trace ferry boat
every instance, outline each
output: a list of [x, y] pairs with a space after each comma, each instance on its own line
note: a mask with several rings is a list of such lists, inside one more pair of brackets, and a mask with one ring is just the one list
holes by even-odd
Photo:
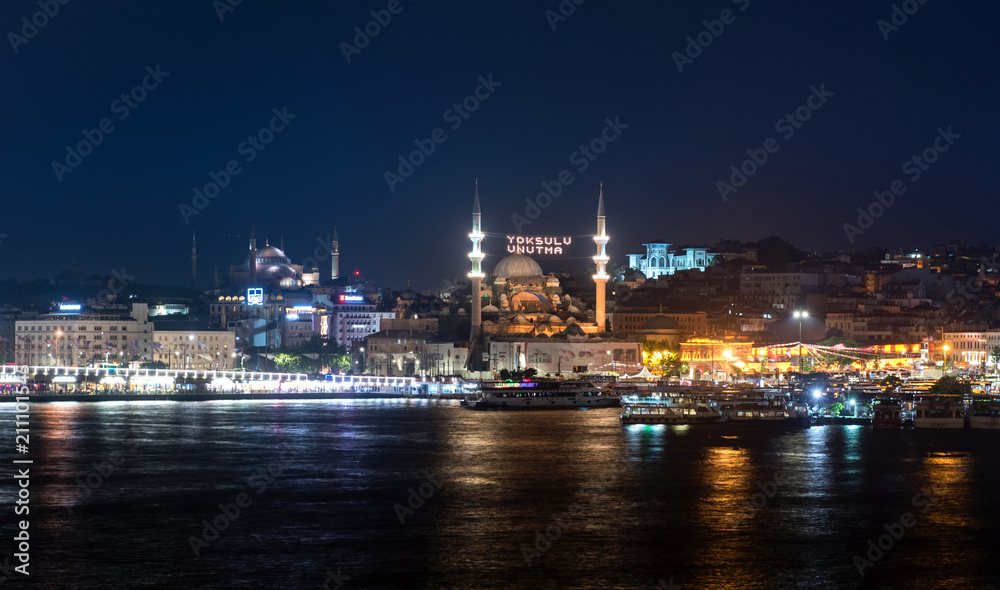
[[790, 392], [781, 390], [757, 389], [722, 393], [717, 402], [724, 424], [782, 424], [806, 426], [810, 425], [808, 410], [805, 405], [794, 401]]
[[900, 401], [894, 398], [878, 398], [873, 401], [872, 414], [872, 426], [876, 429], [900, 429], [903, 423], [902, 408]]
[[951, 398], [935, 397], [927, 397], [914, 402], [913, 422], [914, 428], [943, 429], [960, 429], [965, 427], [965, 421], [964, 404], [960, 397]]
[[967, 414], [968, 426], [973, 429], [1000, 429], [1000, 401], [995, 398], [982, 398], [978, 399], [974, 399]]
[[479, 393], [462, 401], [460, 405], [470, 409], [487, 410], [555, 409], [574, 408], [619, 407], [619, 397], [588, 381], [564, 381], [536, 379], [519, 381], [483, 382]]
[[620, 415], [621, 424], [704, 424], [720, 422], [722, 415], [717, 407], [705, 401], [657, 394], [647, 396], [629, 395], [621, 396], [621, 405], [623, 409]]

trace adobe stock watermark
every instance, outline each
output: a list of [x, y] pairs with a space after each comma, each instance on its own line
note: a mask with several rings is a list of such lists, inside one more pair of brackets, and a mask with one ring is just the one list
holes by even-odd
[[[854, 554], [852, 562], [861, 578], [865, 575], [865, 570], [872, 567], [884, 557], [885, 553], [893, 548], [918, 521], [917, 516], [908, 511], [902, 513], [897, 521], [883, 524], [884, 533], [877, 537], [877, 540], [867, 539], [867, 550], [864, 558], [859, 554]], [[918, 509], [919, 514], [925, 514], [930, 510], [930, 506], [937, 503], [940, 498], [934, 494], [938, 491], [933, 485], [931, 489], [925, 489], [915, 494], [912, 499], [912, 506]]]
[[744, 510], [735, 516], [731, 517], [729, 523], [730, 527], [734, 527], [741, 524], [766, 506], [769, 500], [775, 496], [779, 489], [779, 485], [783, 483], [784, 473], [778, 469], [771, 479], [764, 482], [759, 482], [755, 485], [759, 490], [751, 495], [749, 499], [743, 501]]
[[682, 590], [683, 586], [679, 584], [675, 584], [672, 577], [670, 577], [668, 582], [662, 579], [658, 580], [658, 586], [652, 586], [653, 590]]
[[[210, 546], [212, 542], [216, 541], [224, 531], [240, 517], [243, 511], [253, 504], [253, 498], [246, 492], [239, 492], [229, 504], [222, 503], [218, 505], [219, 511], [210, 522], [206, 519], [201, 520], [204, 526], [200, 536], [190, 535], [187, 540], [196, 558], [200, 557], [201, 550]], [[267, 490], [268, 485], [273, 484], [276, 478], [282, 474], [286, 467], [297, 454], [285, 442], [278, 446], [281, 450], [277, 459], [260, 468], [246, 479], [246, 484], [258, 497]]]
[[892, 4], [889, 20], [879, 19], [876, 24], [885, 41], [888, 41], [890, 33], [896, 32], [909, 21], [909, 17], [917, 13], [922, 5], [926, 4], [927, 0], [905, 0], [899, 4]]
[[234, 12], [236, 7], [242, 4], [243, 0], [212, 0], [212, 6], [221, 22], [224, 22], [225, 13]]
[[617, 480], [619, 474], [624, 471], [624, 465], [622, 459], [617, 459], [610, 468], [603, 471], [598, 477], [581, 486], [578, 493], [588, 497], [589, 501], [585, 506], [575, 502], [569, 504], [564, 512], [551, 514], [552, 524], [548, 524], [543, 530], [536, 530], [533, 546], [521, 545], [519, 549], [528, 567], [532, 567], [532, 560], [539, 558], [551, 548], [552, 543], [560, 539], [562, 534], [569, 529], [574, 517], [581, 516], [586, 509], [594, 507], [604, 491]]
[[350, 581], [350, 576], [343, 575], [340, 571], [340, 567], [337, 567], [336, 573], [331, 569], [326, 569], [326, 577], [323, 584], [320, 588], [320, 590], [336, 590], [342, 587], [348, 579]]
[[[1000, 267], [1000, 254], [994, 253], [991, 260], [980, 255], [979, 262], [979, 268], [976, 275], [969, 277], [965, 282], [950, 290], [946, 295], [946, 303], [953, 305], [956, 313], [962, 310], [968, 302], [978, 298], [986, 285], [985, 276], [987, 271], [994, 272]], [[948, 312], [942, 304], [935, 312], [935, 320], [939, 322], [943, 321]]]
[[[862, 235], [874, 225], [874, 220], [879, 218], [895, 203], [896, 197], [904, 194], [908, 188], [903, 180], [897, 179], [890, 183], [888, 190], [874, 192], [875, 199], [865, 208], [857, 207], [858, 216], [856, 224], [844, 223], [843, 228], [849, 242], [853, 244], [857, 236]], [[953, 132], [950, 125], [945, 129], [940, 126], [937, 130], [938, 134], [930, 146], [923, 150], [920, 154], [916, 154], [902, 164], [901, 170], [911, 183], [917, 182], [930, 167], [938, 161], [941, 153], [948, 151], [955, 142], [961, 135]]]
[[[671, 56], [679, 72], [683, 73], [685, 65], [693, 64], [695, 59], [701, 56], [706, 49], [724, 32], [726, 26], [735, 23], [737, 13], [727, 8], [721, 11], [718, 19], [701, 21], [704, 29], [695, 35], [686, 37], [687, 44], [683, 53], [676, 51]], [[740, 12], [745, 11], [750, 6], [750, 0], [730, 0], [734, 4], [738, 5]]]
[[[211, 199], [216, 198], [230, 183], [236, 176], [241, 174], [243, 170], [238, 160], [232, 159], [226, 163], [219, 172], [209, 171], [208, 176], [210, 180], [200, 188], [194, 186], [192, 200], [190, 205], [183, 202], [179, 204], [179, 211], [186, 224], [190, 224], [191, 217], [198, 215], [207, 207]], [[245, 163], [250, 163], [275, 139], [276, 135], [284, 131], [292, 120], [296, 119], [297, 115], [288, 112], [288, 107], [284, 106], [280, 110], [276, 107], [271, 110], [273, 116], [268, 124], [260, 129], [255, 133], [249, 135], [236, 148], [237, 153], [243, 157]]]
[[8, 32], [8, 39], [15, 54], [20, 52], [19, 46], [28, 44], [29, 40], [33, 39], [39, 32], [43, 28], [60, 12], [60, 7], [68, 4], [71, 0], [38, 0], [37, 5], [42, 9], [29, 16], [22, 17], [21, 21], [22, 25], [20, 31], [20, 35], [14, 32]]
[[[558, 173], [554, 181], [541, 181], [543, 192], [538, 193], [534, 198], [525, 197], [525, 208], [522, 215], [515, 213], [510, 216], [516, 232], [520, 232], [523, 227], [529, 225], [540, 216], [542, 210], [546, 209], [556, 199], [562, 194], [564, 190], [575, 182], [575, 178], [569, 169], [564, 169]], [[604, 153], [609, 145], [617, 140], [629, 125], [620, 121], [620, 116], [615, 116], [613, 120], [610, 116], [604, 120], [605, 125], [601, 132], [589, 142], [581, 145], [569, 155], [569, 163], [575, 166], [576, 172], [581, 173], [587, 170], [600, 154]]]
[[331, 234], [326, 236], [325, 240], [321, 237], [316, 238], [317, 245], [314, 249], [312, 256], [306, 258], [303, 262], [303, 271], [307, 268], [318, 269], [320, 264], [329, 260], [333, 253], [333, 235]]
[[420, 477], [427, 480], [415, 487], [409, 487], [407, 491], [406, 505], [397, 502], [392, 508], [401, 525], [405, 525], [406, 517], [413, 515], [425, 505], [425, 501], [433, 497], [438, 489], [440, 489], [447, 476], [442, 474], [435, 475], [425, 469], [417, 472]]
[[[407, 156], [401, 155], [397, 158], [399, 162], [395, 173], [389, 170], [384, 171], [384, 177], [391, 192], [395, 192], [397, 184], [403, 184], [436, 150], [437, 146], [449, 139], [443, 128], [439, 127], [432, 130], [427, 139], [414, 139], [413, 143], [418, 148], [410, 152]], [[442, 118], [445, 123], [449, 123], [452, 131], [459, 129], [472, 113], [479, 109], [481, 104], [491, 97], [495, 91], [503, 83], [494, 81], [491, 73], [485, 77], [481, 76], [477, 78], [479, 83], [471, 94], [444, 111]]]
[[[83, 138], [74, 146], [66, 145], [66, 156], [62, 162], [55, 160], [50, 164], [59, 182], [63, 182], [65, 174], [71, 173], [83, 163], [83, 159], [90, 155], [116, 128], [111, 118], [102, 118], [95, 129], [82, 129]], [[161, 71], [158, 63], [155, 68], [148, 66], [144, 70], [148, 73], [142, 78], [141, 83], [133, 87], [128, 93], [124, 93], [110, 103], [110, 109], [113, 114], [118, 114], [118, 121], [124, 121], [148, 96], [149, 92], [157, 88], [171, 74]]]
[[[727, 203], [729, 194], [734, 194], [745, 185], [749, 178], [758, 172], [768, 161], [770, 155], [775, 153], [782, 147], [775, 138], [771, 137], [764, 140], [761, 148], [748, 148], [745, 153], [750, 157], [738, 166], [734, 164], [729, 167], [731, 173], [728, 183], [721, 180], [716, 182], [716, 187], [723, 201]], [[778, 119], [774, 126], [775, 131], [782, 134], [782, 138], [787, 141], [793, 137], [798, 129], [802, 128], [803, 124], [811, 119], [813, 113], [821, 109], [835, 93], [825, 90], [825, 83], [818, 86], [811, 86], [811, 91], [804, 103], [791, 112], [786, 113], [783, 117]]]
[[[101, 462], [94, 461], [91, 465], [92, 469], [86, 473], [76, 476], [75, 481], [79, 484], [75, 492], [76, 497], [88, 498], [114, 473], [115, 469], [119, 467], [125, 462], [126, 458], [138, 448], [139, 440], [133, 440], [145, 434], [140, 427], [133, 425], [122, 441], [123, 450], [116, 450], [110, 453], [105, 461]], [[67, 505], [68, 510], [72, 513], [72, 505]], [[129, 447], [125, 445], [131, 443]]]
[[567, 18], [575, 13], [577, 7], [583, 4], [587, 0], [561, 0], [557, 7], [558, 12], [548, 9], [543, 13], [552, 31], [556, 31], [558, 23], [566, 22]]
[[106, 302], [116, 298], [119, 293], [135, 279], [135, 275], [128, 275], [125, 267], [123, 266], [120, 272], [111, 268], [111, 274], [117, 283], [115, 287], [102, 289], [95, 298]]
[[351, 63], [352, 57], [360, 54], [392, 21], [392, 17], [401, 13], [405, 9], [400, 0], [389, 0], [385, 9], [369, 11], [373, 18], [362, 27], [354, 26], [354, 32], [353, 45], [342, 41], [339, 46], [347, 63]]

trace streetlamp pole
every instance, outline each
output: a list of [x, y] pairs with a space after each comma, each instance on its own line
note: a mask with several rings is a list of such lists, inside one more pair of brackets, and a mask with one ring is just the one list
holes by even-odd
[[799, 320], [799, 340], [798, 342], [799, 370], [800, 375], [803, 370], [802, 343], [802, 323], [805, 318], [808, 317], [808, 312], [803, 310], [804, 311], [794, 311], [793, 316]]

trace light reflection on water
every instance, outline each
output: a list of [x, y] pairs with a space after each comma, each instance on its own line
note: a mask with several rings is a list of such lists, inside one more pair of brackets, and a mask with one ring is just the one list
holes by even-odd
[[[670, 578], [687, 588], [824, 588], [985, 587], [1000, 556], [993, 540], [1000, 531], [1000, 465], [993, 432], [872, 431], [863, 427], [817, 427], [799, 431], [703, 426], [620, 426], [616, 410], [490, 413], [466, 411], [452, 401], [380, 400], [53, 403], [32, 405], [32, 539], [39, 549], [33, 560], [49, 587], [121, 587], [286, 588], [321, 587], [327, 568], [340, 566], [351, 588], [650, 588]], [[275, 461], [283, 443], [296, 450], [282, 473], [199, 559], [194, 560], [185, 541], [239, 492], [248, 492], [247, 476]], [[937, 500], [900, 542], [860, 578], [850, 560], [912, 506], [912, 495], [933, 484]], [[521, 552], [574, 503], [584, 507], [528, 568]], [[401, 525], [394, 508], [423, 483], [421, 469], [444, 481]], [[76, 479], [125, 448], [124, 460], [90, 495], [80, 495]], [[12, 428], [12, 405], [0, 403], [1, 427]], [[132, 448], [124, 442], [132, 424], [142, 429]], [[14, 509], [8, 496], [0, 510]]]

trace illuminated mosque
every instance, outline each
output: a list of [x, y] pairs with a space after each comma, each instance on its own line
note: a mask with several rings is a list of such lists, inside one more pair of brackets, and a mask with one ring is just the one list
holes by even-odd
[[480, 358], [487, 358], [492, 369], [534, 367], [543, 375], [573, 370], [608, 371], [617, 366], [618, 370], [636, 371], [641, 368], [641, 343], [625, 342], [624, 336], [606, 333], [605, 294], [608, 279], [606, 246], [608, 242], [604, 209], [603, 186], [600, 192], [597, 215], [596, 254], [593, 258], [596, 265], [594, 307], [590, 309], [580, 300], [564, 293], [558, 278], [551, 274], [546, 275], [534, 259], [519, 251], [502, 258], [489, 275], [483, 272], [481, 243], [485, 236], [482, 230], [480, 204], [477, 184], [474, 199], [472, 232], [468, 235], [472, 243], [470, 280], [472, 284], [472, 308], [469, 365], [478, 365]]
[[[249, 253], [245, 262], [230, 267], [230, 286], [236, 288], [250, 286], [264, 287], [273, 290], [293, 290], [304, 286], [319, 285], [320, 281], [318, 267], [306, 269], [301, 265], [293, 264], [291, 260], [284, 252], [282, 248], [271, 246], [265, 238], [265, 247], [258, 250], [254, 229], [251, 229]], [[334, 233], [331, 250], [333, 257], [333, 278], [337, 277], [337, 267], [339, 263], [339, 246], [336, 233]]]

